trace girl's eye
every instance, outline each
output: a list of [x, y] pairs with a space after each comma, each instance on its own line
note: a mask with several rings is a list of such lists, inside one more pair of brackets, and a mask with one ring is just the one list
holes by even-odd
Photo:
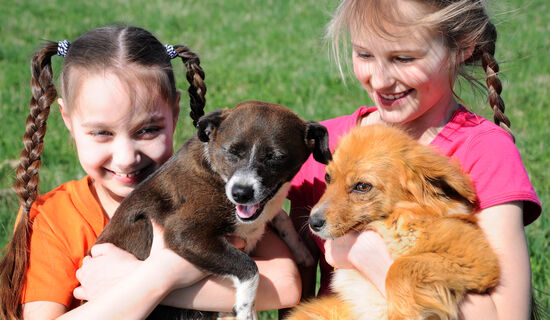
[[371, 54], [366, 52], [358, 51], [357, 53], [357, 57], [358, 57], [362, 59], [367, 59], [372, 57], [372, 55]]
[[361, 193], [365, 193], [371, 190], [372, 189], [372, 185], [370, 183], [360, 182], [354, 186], [354, 187], [353, 191]]
[[406, 56], [398, 56], [394, 58], [396, 59], [395, 60], [402, 63], [407, 63], [411, 62], [415, 60], [415, 58]]
[[156, 126], [152, 126], [154, 127], [146, 127], [141, 129], [136, 132], [136, 135], [140, 137], [144, 137], [144, 138], [156, 136], [157, 133], [161, 131], [161, 128]]
[[113, 135], [109, 132], [104, 130], [94, 130], [96, 131], [91, 131], [89, 134], [92, 136], [96, 137], [97, 136], [108, 136]]

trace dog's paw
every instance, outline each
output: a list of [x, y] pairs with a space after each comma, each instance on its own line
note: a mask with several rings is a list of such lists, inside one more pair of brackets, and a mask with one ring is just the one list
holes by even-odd
[[294, 257], [296, 263], [299, 265], [306, 267], [310, 267], [314, 265], [315, 261], [313, 257], [307, 248], [304, 245], [298, 248], [301, 250], [291, 250]]
[[250, 308], [247, 304], [239, 306], [234, 306], [233, 311], [236, 320], [258, 320], [257, 315], [253, 307]]
[[280, 210], [272, 220], [270, 223], [277, 232], [280, 237], [288, 246], [297, 264], [307, 267], [311, 267], [315, 264], [315, 260], [297, 232], [296, 231], [290, 218], [283, 210]]

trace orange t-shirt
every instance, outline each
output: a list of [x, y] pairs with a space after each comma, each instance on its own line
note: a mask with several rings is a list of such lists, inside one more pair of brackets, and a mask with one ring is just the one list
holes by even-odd
[[70, 309], [76, 307], [80, 302], [73, 297], [73, 291], [79, 284], [75, 274], [82, 261], [109, 220], [92, 192], [91, 187], [92, 180], [87, 176], [80, 180], [68, 182], [41, 196], [34, 202], [29, 216], [33, 220], [30, 247], [29, 267], [26, 276], [26, 282], [22, 297], [22, 303], [37, 301], [49, 301], [61, 303]]

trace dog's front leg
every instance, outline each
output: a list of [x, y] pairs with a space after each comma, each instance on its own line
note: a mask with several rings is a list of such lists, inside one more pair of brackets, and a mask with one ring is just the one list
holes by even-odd
[[291, 218], [282, 210], [280, 210], [270, 223], [289, 248], [297, 264], [307, 267], [313, 266], [315, 262], [313, 257], [294, 227]]
[[175, 215], [166, 220], [165, 227], [165, 242], [169, 248], [196, 266], [209, 273], [229, 278], [233, 281], [236, 291], [235, 304], [233, 310], [238, 320], [255, 320], [256, 316], [254, 306], [255, 298], [259, 282], [259, 272], [256, 264], [248, 255], [232, 246], [216, 226], [213, 221], [205, 221], [208, 219], [186, 219]]

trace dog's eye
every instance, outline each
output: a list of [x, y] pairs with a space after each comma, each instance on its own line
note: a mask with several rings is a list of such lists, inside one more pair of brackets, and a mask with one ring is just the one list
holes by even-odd
[[328, 184], [331, 182], [331, 178], [329, 174], [327, 172], [325, 175], [325, 183]]
[[225, 150], [225, 157], [228, 162], [235, 162], [239, 160], [239, 154], [235, 151], [237, 150], [231, 149], [227, 149], [229, 150]]
[[286, 154], [278, 153], [269, 153], [266, 155], [266, 159], [267, 161], [278, 162], [284, 161], [287, 157], [287, 155]]
[[354, 191], [360, 192], [361, 193], [365, 193], [371, 190], [372, 189], [372, 185], [368, 183], [360, 182], [354, 186]]

